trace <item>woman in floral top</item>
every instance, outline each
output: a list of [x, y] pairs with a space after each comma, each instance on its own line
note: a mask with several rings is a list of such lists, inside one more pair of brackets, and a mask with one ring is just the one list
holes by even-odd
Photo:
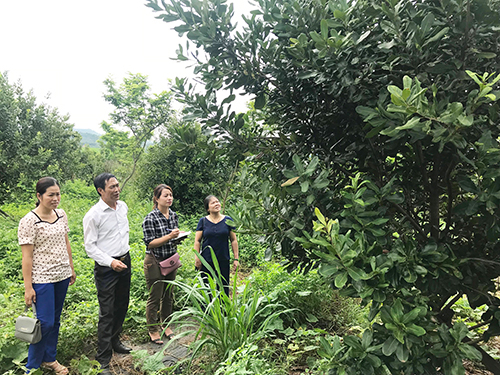
[[25, 290], [25, 302], [27, 306], [36, 305], [37, 317], [41, 321], [42, 339], [38, 343], [30, 345], [28, 354], [27, 371], [41, 367], [52, 370], [58, 375], [68, 375], [68, 369], [56, 361], [57, 346], [61, 313], [68, 286], [74, 284], [76, 277], [73, 265], [71, 249], [68, 237], [68, 222], [66, 214], [63, 209], [57, 209], [60, 199], [60, 189], [57, 180], [51, 177], [44, 177], [38, 181], [36, 186], [37, 206], [20, 220], [18, 231], [18, 238], [22, 253], [22, 267]]

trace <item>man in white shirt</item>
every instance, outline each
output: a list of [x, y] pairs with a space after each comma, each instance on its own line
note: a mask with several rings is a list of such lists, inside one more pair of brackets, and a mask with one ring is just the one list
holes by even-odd
[[113, 351], [126, 354], [130, 353], [131, 349], [125, 346], [120, 340], [120, 335], [125, 317], [128, 309], [131, 277], [131, 264], [129, 252], [129, 225], [127, 216], [128, 208], [125, 202], [119, 200], [120, 190], [116, 177], [109, 173], [102, 173], [94, 179], [94, 185], [100, 197], [99, 201], [88, 211], [83, 220], [85, 251], [95, 262], [94, 274], [99, 304], [98, 345], [96, 359], [101, 365], [103, 375], [110, 374], [109, 365]]

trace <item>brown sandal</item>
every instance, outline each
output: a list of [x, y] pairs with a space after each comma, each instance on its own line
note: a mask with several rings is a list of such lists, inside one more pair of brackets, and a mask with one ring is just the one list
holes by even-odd
[[66, 375], [70, 372], [68, 370], [65, 366], [61, 365], [57, 360], [53, 362], [43, 362], [41, 365], [42, 368], [49, 369], [54, 371], [56, 375]]

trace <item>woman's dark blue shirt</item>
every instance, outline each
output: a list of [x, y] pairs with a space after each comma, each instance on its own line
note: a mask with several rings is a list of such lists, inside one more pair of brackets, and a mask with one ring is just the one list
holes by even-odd
[[[213, 250], [218, 260], [223, 260], [230, 261], [229, 245], [230, 233], [234, 225], [230, 225], [234, 222], [231, 217], [225, 216], [221, 221], [215, 224], [213, 223], [205, 217], [200, 219], [197, 226], [196, 231], [203, 231], [202, 240], [202, 247], [201, 254], [205, 260], [211, 264], [213, 264], [211, 257], [210, 246]], [[227, 221], [229, 221], [229, 226], [227, 222]]]

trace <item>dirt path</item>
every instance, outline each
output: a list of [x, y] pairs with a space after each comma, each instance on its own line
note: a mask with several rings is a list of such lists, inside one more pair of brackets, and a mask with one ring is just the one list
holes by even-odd
[[[188, 356], [188, 347], [190, 343], [194, 341], [194, 335], [190, 335], [184, 337], [179, 340], [175, 340], [165, 349], [166, 341], [164, 345], [159, 345], [151, 342], [141, 343], [135, 343], [129, 340], [123, 340], [123, 343], [130, 347], [135, 351], [145, 350], [151, 357], [162, 350], [164, 355], [162, 361], [166, 368], [167, 367], [171, 366], [178, 361]], [[113, 374], [120, 375], [142, 375], [145, 373], [140, 368], [136, 369], [137, 362], [132, 355], [114, 353], [110, 363], [110, 369]]]

